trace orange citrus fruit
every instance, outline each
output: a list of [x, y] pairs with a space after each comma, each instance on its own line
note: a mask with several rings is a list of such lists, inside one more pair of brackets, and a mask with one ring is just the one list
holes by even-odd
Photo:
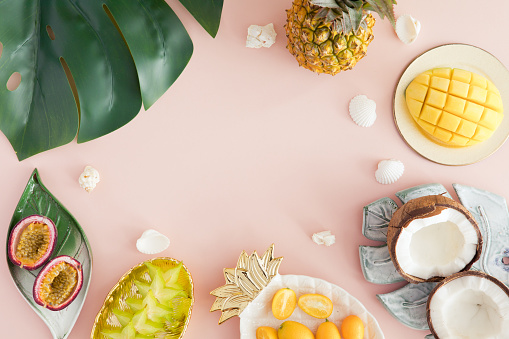
[[315, 339], [315, 338], [311, 330], [304, 325], [298, 322], [292, 321], [286, 321], [281, 324], [278, 330], [278, 338], [281, 339]]
[[319, 294], [303, 294], [298, 300], [298, 306], [306, 313], [316, 318], [324, 319], [328, 317], [332, 314], [333, 308], [333, 304], [331, 300], [327, 297], [323, 295]]
[[256, 331], [256, 339], [278, 339], [277, 330], [271, 327], [263, 326], [262, 327], [258, 327]]
[[316, 335], [316, 339], [341, 339], [340, 333], [336, 325], [333, 323], [326, 320], [326, 321], [320, 324], [317, 330]]
[[291, 316], [296, 307], [297, 301], [296, 293], [292, 290], [288, 288], [282, 288], [275, 293], [273, 297], [272, 304], [272, 312], [275, 318], [279, 320], [284, 320]]
[[362, 339], [364, 336], [364, 326], [362, 321], [359, 317], [354, 315], [351, 315], [346, 317], [343, 321], [341, 325], [341, 333], [344, 339]]

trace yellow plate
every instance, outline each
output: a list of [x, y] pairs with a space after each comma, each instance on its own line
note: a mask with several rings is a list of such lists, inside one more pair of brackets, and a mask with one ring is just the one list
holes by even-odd
[[[499, 60], [489, 53], [477, 47], [460, 44], [452, 44], [436, 47], [424, 53], [411, 62], [403, 73], [395, 90], [393, 105], [395, 123], [401, 135], [408, 145], [422, 156], [436, 163], [447, 165], [467, 165], [480, 161], [495, 152], [505, 142], [509, 135], [509, 72]], [[505, 111], [505, 116], [500, 126], [494, 133], [491, 138], [474, 146], [458, 148], [445, 147], [435, 143], [422, 134], [419, 128], [410, 115], [405, 100], [405, 91], [410, 82], [419, 74], [430, 69], [439, 67], [459, 68], [480, 74], [492, 81], [500, 91]]]
[[[125, 310], [127, 306], [124, 300], [137, 294], [137, 290], [134, 284], [134, 279], [147, 280], [148, 270], [145, 265], [147, 261], [157, 266], [166, 270], [175, 267], [180, 262], [171, 258], [165, 258], [161, 257], [143, 262], [131, 269], [125, 274], [121, 278], [108, 294], [102, 307], [95, 319], [91, 335], [91, 339], [105, 339], [106, 337], [100, 333], [104, 329], [111, 329], [118, 328], [118, 321], [112, 311], [115, 308]], [[191, 275], [187, 268], [184, 264], [177, 282], [182, 285], [191, 298], [191, 304], [184, 324], [175, 335], [167, 337], [173, 339], [182, 338], [187, 328], [191, 314], [194, 301], [194, 287]]]

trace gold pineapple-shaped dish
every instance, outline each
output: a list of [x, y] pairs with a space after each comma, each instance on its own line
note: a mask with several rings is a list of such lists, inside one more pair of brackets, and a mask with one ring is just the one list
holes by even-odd
[[[240, 339], [256, 339], [256, 329], [261, 326], [269, 326], [276, 329], [286, 320], [277, 320], [272, 313], [272, 298], [279, 289], [289, 288], [295, 291], [298, 297], [304, 294], [321, 294], [329, 298], [334, 303], [333, 312], [328, 320], [338, 323], [348, 315], [355, 314], [361, 318], [365, 326], [366, 337], [372, 339], [384, 339], [383, 334], [376, 320], [364, 307], [360, 302], [338, 286], [320, 279], [299, 275], [280, 275], [278, 271], [283, 257], [274, 258], [274, 245], [271, 245], [261, 258], [255, 251], [249, 256], [244, 250], [238, 259], [237, 267], [224, 269], [225, 284], [211, 292], [216, 298], [210, 311], [221, 310], [220, 324], [235, 316], [240, 316]], [[305, 325], [314, 332], [323, 320], [312, 317], [297, 307], [287, 320], [297, 321]]]
[[226, 284], [209, 293], [217, 297], [210, 311], [221, 310], [222, 314], [219, 320], [219, 324], [235, 316], [239, 316], [244, 310], [258, 295], [278, 273], [280, 264], [283, 258], [274, 258], [273, 254], [274, 250], [274, 243], [267, 250], [261, 258], [254, 251], [249, 257], [244, 250], [240, 256], [237, 263], [237, 267], [224, 269], [224, 275]]

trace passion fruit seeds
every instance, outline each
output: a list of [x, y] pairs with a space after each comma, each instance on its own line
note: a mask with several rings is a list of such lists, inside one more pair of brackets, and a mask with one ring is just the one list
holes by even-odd
[[31, 215], [21, 220], [15, 225], [10, 234], [8, 246], [8, 255], [11, 262], [15, 265], [28, 270], [34, 270], [42, 266], [50, 257], [55, 247], [57, 236], [57, 231], [54, 223], [47, 217], [39, 215]]
[[83, 279], [82, 265], [75, 259], [66, 255], [53, 258], [39, 273], [34, 284], [33, 293], [34, 299], [36, 303], [50, 310], [57, 311], [66, 307], [75, 299], [82, 287]]

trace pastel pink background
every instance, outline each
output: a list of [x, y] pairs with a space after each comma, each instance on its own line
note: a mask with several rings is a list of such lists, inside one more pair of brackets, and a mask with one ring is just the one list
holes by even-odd
[[[421, 339], [427, 332], [407, 328], [390, 316], [374, 295], [395, 290], [397, 285], [374, 285], [364, 280], [359, 264], [358, 245], [374, 244], [361, 236], [362, 206], [411, 186], [433, 182], [442, 183], [452, 192], [452, 183], [466, 184], [508, 196], [509, 143], [481, 163], [460, 167], [449, 167], [429, 162], [410, 149], [398, 134], [392, 115], [393, 91], [403, 70], [416, 56], [433, 47], [448, 43], [466, 43], [485, 49], [508, 65], [509, 59], [507, 40], [509, 3], [498, 1], [487, 6], [471, 0], [398, 1], [396, 15], [411, 14], [422, 23], [421, 35], [413, 45], [405, 45], [399, 41], [388, 21], [376, 20], [375, 37], [366, 56], [353, 70], [334, 76], [318, 75], [299, 67], [293, 56], [288, 53], [283, 25], [292, 0], [226, 0], [219, 33], [213, 40], [176, 0], [168, 0], [186, 26], [195, 44], [194, 56], [180, 78], [149, 111], [140, 113], [132, 122], [112, 134], [84, 144], [73, 143], [19, 162], [6, 138], [0, 133], [0, 225], [4, 225], [0, 237], [3, 254], [10, 219], [31, 172], [38, 167], [44, 183], [78, 220], [88, 236], [94, 255], [92, 281], [83, 310], [69, 338], [89, 338], [94, 319], [110, 289], [129, 268], [155, 256], [143, 255], [136, 250], [135, 241], [145, 229], [154, 228], [171, 237], [171, 246], [160, 255], [182, 259], [194, 276], [196, 302], [185, 339], [238, 338], [239, 329], [238, 317], [218, 326], [219, 312], [208, 313], [215, 298], [208, 293], [224, 283], [223, 267], [234, 267], [241, 250], [262, 252], [274, 242], [276, 256], [285, 256], [279, 273], [308, 275], [335, 283], [359, 299], [378, 321], [386, 338]], [[4, 260], [0, 260], [0, 321], [3, 338], [52, 338], [49, 331], [16, 290]], [[364, 94], [376, 101], [378, 118], [373, 128], [360, 128], [348, 116], [348, 101], [357, 94]], [[245, 48], [247, 29], [250, 24], [264, 25], [273, 22], [278, 34], [277, 43], [268, 49]], [[375, 181], [374, 174], [378, 161], [395, 157], [405, 163], [405, 173], [397, 183], [384, 186]], [[93, 192], [87, 194], [76, 181], [87, 164], [99, 169], [102, 180]], [[338, 241], [331, 247], [318, 246], [311, 241], [311, 234], [330, 229]]]

